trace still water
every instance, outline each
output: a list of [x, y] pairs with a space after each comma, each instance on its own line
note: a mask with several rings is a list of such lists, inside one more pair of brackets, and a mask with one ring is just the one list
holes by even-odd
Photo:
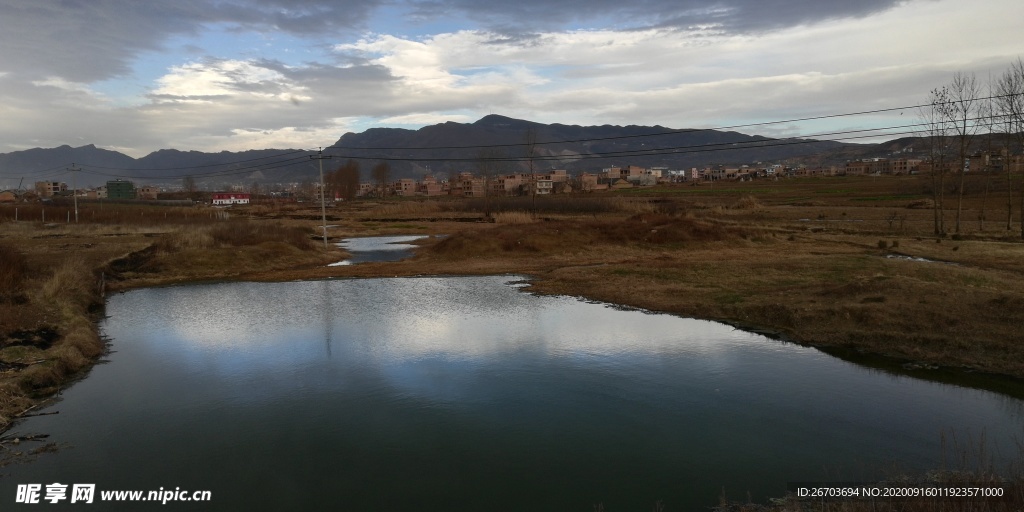
[[525, 294], [512, 276], [211, 284], [138, 290], [109, 297], [104, 329], [114, 352], [51, 408], [61, 414], [29, 419], [19, 430], [48, 433], [69, 447], [31, 463], [5, 468], [0, 488], [5, 510], [20, 483], [95, 483], [98, 490], [211, 490], [210, 504], [59, 505], [97, 510], [467, 510], [592, 511], [599, 502], [608, 512], [649, 510], [660, 500], [667, 510], [707, 510], [723, 491], [735, 498], [782, 495], [787, 481], [851, 481], [877, 477], [897, 464], [906, 470], [938, 467], [943, 432], [963, 439], [985, 436], [998, 462], [1015, 454], [1024, 423], [1024, 402], [1006, 395], [913, 379], [853, 365], [809, 348], [779, 342], [711, 322], [634, 311], [568, 298]]
[[397, 261], [410, 257], [417, 246], [408, 242], [429, 238], [425, 235], [401, 235], [398, 236], [355, 237], [345, 239], [337, 245], [351, 253], [351, 258], [328, 265], [331, 266], [339, 266], [370, 262], [378, 262]]

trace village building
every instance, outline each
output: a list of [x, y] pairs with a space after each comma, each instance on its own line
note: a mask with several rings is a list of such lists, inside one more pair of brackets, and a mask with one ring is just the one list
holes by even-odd
[[113, 200], [117, 199], [121, 200], [132, 199], [136, 199], [136, 190], [133, 182], [117, 179], [119, 180], [108, 181], [106, 184], [107, 198]]
[[484, 194], [484, 179], [476, 177], [471, 173], [467, 172], [459, 173], [457, 178], [453, 180], [450, 189], [450, 195], [465, 197], [482, 197]]
[[147, 185], [136, 188], [136, 198], [141, 199], [156, 200], [159, 192], [159, 190], [155, 187]]
[[423, 180], [417, 184], [417, 194], [423, 196], [428, 196], [428, 197], [441, 195], [445, 192], [444, 188], [444, 184], [439, 182], [431, 176], [425, 176]]
[[491, 185], [490, 193], [497, 196], [512, 195], [517, 195], [521, 193], [524, 180], [522, 176], [518, 175], [507, 175], [495, 177], [491, 180], [490, 187]]
[[251, 195], [249, 193], [235, 192], [216, 192], [211, 195], [211, 204], [215, 206], [220, 206], [243, 205], [249, 204]]
[[404, 197], [411, 197], [417, 195], [417, 184], [415, 180], [411, 179], [401, 179], [393, 184], [393, 194]]
[[886, 174], [903, 175], [917, 174], [919, 171], [920, 159], [898, 158], [892, 160], [889, 166], [888, 173]]
[[34, 188], [36, 193], [41, 197], [48, 198], [66, 191], [67, 189], [67, 184], [62, 182], [41, 181], [35, 183]]

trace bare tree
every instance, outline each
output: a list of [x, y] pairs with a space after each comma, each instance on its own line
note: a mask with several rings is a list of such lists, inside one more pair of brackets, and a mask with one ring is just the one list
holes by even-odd
[[387, 198], [390, 181], [390, 167], [389, 163], [385, 161], [381, 161], [374, 166], [372, 170], [372, 176], [377, 183], [379, 188], [379, 193], [381, 198]]
[[[998, 80], [996, 89], [997, 95], [997, 110], [1002, 120], [1006, 138], [1006, 160], [1008, 192], [1008, 211], [1007, 230], [1011, 229], [1011, 215], [1010, 211], [1012, 204], [1012, 171], [1011, 158], [1013, 151], [1010, 146], [1015, 137], [1018, 151], [1024, 151], [1024, 62], [1019, 57], [1003, 74]], [[1021, 186], [1020, 211], [1021, 236], [1024, 240], [1024, 186]]]
[[979, 231], [984, 231], [987, 218], [987, 210], [991, 185], [991, 171], [998, 170], [997, 162], [1000, 160], [994, 157], [996, 138], [996, 133], [999, 121], [996, 115], [995, 91], [996, 85], [991, 76], [986, 83], [987, 93], [985, 97], [979, 99], [978, 112], [978, 124], [984, 129], [985, 137], [985, 156], [982, 160], [985, 167], [978, 170], [983, 172], [984, 195], [979, 216]]
[[947, 101], [940, 104], [940, 112], [947, 120], [957, 141], [957, 159], [956, 166], [959, 174], [957, 207], [954, 232], [960, 233], [965, 178], [970, 145], [978, 129], [978, 124], [975, 120], [978, 116], [980, 89], [974, 74], [956, 72], [947, 89], [948, 93]]
[[326, 176], [328, 190], [336, 197], [340, 197], [346, 200], [351, 200], [355, 197], [359, 189], [360, 175], [359, 163], [351, 158], [335, 170]]
[[304, 180], [300, 183], [295, 191], [297, 198], [301, 198], [303, 200], [309, 200], [315, 198], [316, 188], [319, 184], [315, 185], [314, 186], [313, 182], [307, 179], [308, 180]]
[[946, 86], [934, 89], [930, 92], [925, 106], [919, 109], [919, 116], [921, 123], [923, 136], [927, 142], [931, 168], [933, 203], [934, 231], [936, 235], [945, 235], [944, 216], [944, 201], [945, 176], [947, 169], [947, 138], [950, 130], [949, 123], [942, 111], [943, 107], [948, 101], [949, 93]]
[[195, 180], [192, 176], [185, 176], [182, 181], [182, 188], [184, 192], [186, 192], [188, 198], [193, 199], [198, 187]]
[[500, 171], [502, 167], [501, 163], [503, 156], [500, 151], [494, 148], [486, 148], [479, 151], [477, 166], [477, 171], [484, 181], [483, 185], [484, 191], [484, 215], [488, 220], [491, 216], [490, 203], [489, 198], [491, 191], [493, 179]]
[[528, 165], [528, 169], [531, 179], [532, 209], [535, 215], [536, 213], [537, 179], [534, 160], [536, 156], [536, 152], [537, 136], [535, 128], [531, 126], [524, 134], [524, 142], [525, 154]]
[[1014, 135], [1014, 126], [1013, 117], [1011, 113], [1014, 108], [1014, 101], [1015, 95], [1013, 91], [1017, 88], [1012, 73], [1009, 69], [995, 81], [990, 114], [993, 125], [999, 125], [1002, 132], [1002, 153], [1004, 157], [1003, 164], [1007, 182], [1007, 204], [1006, 231], [1012, 230], [1013, 191], [1012, 168], [1010, 164], [1011, 150]]
[[253, 181], [250, 187], [250, 197], [251, 195], [250, 203], [254, 204], [257, 202], [260, 191], [260, 186], [257, 181]]

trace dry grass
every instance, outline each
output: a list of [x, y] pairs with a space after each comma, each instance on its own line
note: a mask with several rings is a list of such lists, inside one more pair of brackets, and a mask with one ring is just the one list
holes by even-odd
[[687, 243], [738, 239], [745, 235], [744, 229], [717, 225], [687, 217], [675, 217], [654, 213], [637, 214], [625, 220], [574, 220], [502, 224], [490, 230], [484, 231], [477, 230], [461, 232], [448, 237], [431, 248], [431, 252], [449, 257], [472, 258], [490, 255], [499, 256], [527, 255], [532, 257], [541, 254], [581, 254], [607, 246], [633, 245], [637, 247], [672, 247]]
[[536, 218], [530, 212], [514, 211], [507, 212], [500, 212], [494, 215], [494, 222], [498, 224], [528, 224], [536, 222]]
[[374, 217], [399, 217], [403, 216], [431, 214], [445, 211], [444, 205], [437, 201], [399, 201], [391, 203], [387, 203], [377, 206], [366, 212], [366, 215]]
[[0, 244], [0, 303], [15, 300], [23, 291], [23, 285], [27, 275], [27, 261], [24, 255], [16, 249], [5, 244]]
[[[204, 208], [150, 205], [146, 204], [116, 203], [93, 201], [79, 201], [78, 223], [111, 226], [175, 226], [213, 223], [217, 221], [217, 212]], [[0, 205], [0, 222], [19, 221], [32, 223], [75, 224], [74, 206], [69, 200], [47, 204], [38, 204]]]
[[[90, 365], [93, 359], [103, 351], [104, 344], [98, 335], [91, 310], [102, 300], [93, 271], [83, 258], [71, 256], [64, 260], [49, 272], [25, 281], [26, 303], [19, 306], [18, 314], [24, 315], [20, 322], [5, 323], [6, 332], [0, 332], [0, 360], [17, 371], [7, 371], [0, 378], [0, 433], [36, 400], [57, 390], [75, 374]], [[17, 326], [20, 330], [10, 331]]]
[[477, 198], [448, 201], [448, 207], [457, 211], [482, 213], [488, 211], [499, 213], [504, 212], [532, 212], [537, 214], [574, 216], [620, 213], [632, 214], [656, 212], [658, 208], [656, 201], [645, 197], [587, 196], [558, 195], [554, 196], [545, 195], [536, 197], [526, 196], [494, 196], [487, 198]]
[[732, 209], [751, 210], [763, 209], [764, 205], [755, 197], [751, 195], [745, 195], [735, 202], [731, 207]]
[[609, 200], [616, 211], [633, 214], [652, 213], [657, 210], [656, 206], [649, 200], [645, 198], [637, 198], [615, 197]]
[[44, 302], [54, 305], [69, 317], [74, 317], [98, 299], [97, 295], [98, 291], [96, 278], [91, 270], [81, 259], [67, 259], [55, 269], [50, 277], [44, 281], [34, 292], [33, 301], [38, 302]]
[[266, 243], [283, 243], [304, 250], [313, 248], [312, 233], [309, 229], [296, 226], [285, 226], [277, 222], [255, 222], [244, 220], [237, 220], [206, 226], [183, 227], [164, 236], [156, 245], [160, 251], [175, 252], [193, 249], [208, 249], [230, 247], [255, 246]]

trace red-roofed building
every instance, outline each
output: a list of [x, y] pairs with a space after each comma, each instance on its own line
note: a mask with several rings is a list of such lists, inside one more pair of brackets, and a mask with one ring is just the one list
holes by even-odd
[[211, 201], [212, 205], [217, 206], [242, 205], [250, 203], [250, 193], [230, 192], [214, 192], [211, 197]]

